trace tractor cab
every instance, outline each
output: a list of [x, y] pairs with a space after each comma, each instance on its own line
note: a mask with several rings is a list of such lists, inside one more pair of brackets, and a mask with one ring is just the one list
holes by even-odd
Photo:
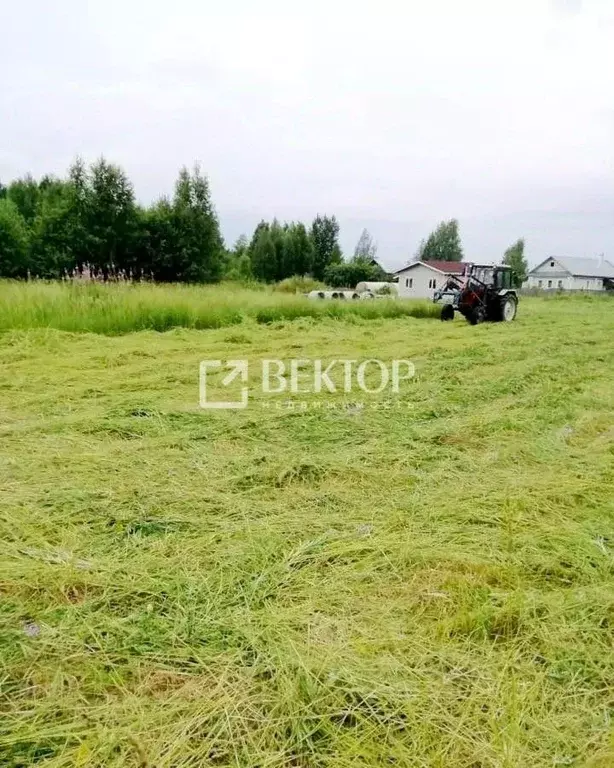
[[491, 286], [495, 284], [495, 268], [492, 266], [487, 266], [471, 265], [467, 275], [478, 280], [483, 284]]
[[508, 289], [513, 289], [513, 272], [510, 266], [500, 266], [495, 269], [494, 276], [494, 285], [497, 290]]
[[511, 267], [504, 265], [470, 265], [466, 273], [470, 277], [474, 278], [485, 285], [498, 290], [512, 288], [512, 272]]

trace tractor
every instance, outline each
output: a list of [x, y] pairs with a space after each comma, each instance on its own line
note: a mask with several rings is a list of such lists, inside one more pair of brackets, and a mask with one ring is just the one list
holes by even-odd
[[484, 321], [513, 321], [516, 317], [518, 301], [517, 291], [513, 288], [513, 274], [510, 266], [500, 265], [496, 266], [486, 265], [467, 264], [463, 276], [451, 276], [442, 289], [435, 292], [434, 301], [442, 303], [441, 319], [445, 321], [452, 320], [456, 311], [463, 315], [472, 326]]

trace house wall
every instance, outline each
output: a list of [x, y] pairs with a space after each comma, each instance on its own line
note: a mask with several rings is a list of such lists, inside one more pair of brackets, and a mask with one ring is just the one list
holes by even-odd
[[546, 290], [577, 290], [598, 291], [604, 289], [603, 282], [603, 278], [599, 278], [576, 276], [571, 275], [556, 259], [550, 259], [528, 275], [525, 286], [529, 288], [536, 288]]
[[573, 290], [574, 277], [566, 273], [539, 272], [539, 273], [529, 274], [525, 285], [529, 288], [537, 288], [545, 290]]
[[573, 279], [572, 289], [579, 290], [599, 291], [604, 289], [603, 278], [587, 278], [576, 276]]
[[400, 298], [428, 298], [432, 299], [436, 289], [442, 288], [448, 278], [445, 274], [420, 264], [418, 264], [398, 274], [398, 294]]
[[544, 290], [576, 290], [599, 291], [604, 289], [603, 282], [603, 278], [593, 278], [572, 276], [567, 273], [556, 273], [551, 271], [547, 272], [541, 270], [537, 273], [532, 273], [528, 276], [525, 286], [529, 288], [536, 288]]

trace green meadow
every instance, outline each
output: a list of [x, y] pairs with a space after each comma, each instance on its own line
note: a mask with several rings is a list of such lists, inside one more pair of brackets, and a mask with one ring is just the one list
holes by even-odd
[[[320, 303], [267, 290], [145, 286], [80, 286], [4, 283], [0, 287], [0, 760], [3, 766], [151, 768], [230, 766], [257, 768], [352, 768], [359, 766], [498, 768], [574, 766], [609, 768], [614, 762], [614, 303], [606, 297], [523, 298], [512, 324], [440, 323], [431, 305], [387, 300]], [[204, 410], [199, 407], [199, 362], [204, 359], [246, 359], [255, 371], [263, 358], [411, 360], [417, 373], [397, 394], [310, 393], [292, 398], [264, 394], [254, 385], [246, 410]]]
[[305, 318], [321, 319], [330, 318], [363, 319], [409, 317], [439, 318], [439, 308], [427, 301], [398, 301], [382, 298], [374, 300], [311, 300], [300, 294], [289, 294], [266, 287], [241, 288], [231, 284], [208, 286], [137, 284], [61, 283], [45, 282], [21, 283], [15, 281], [0, 283], [0, 331], [12, 329], [52, 328], [65, 331], [115, 335], [144, 330], [165, 331], [179, 327], [202, 330], [236, 325], [246, 321], [255, 321], [262, 324]]

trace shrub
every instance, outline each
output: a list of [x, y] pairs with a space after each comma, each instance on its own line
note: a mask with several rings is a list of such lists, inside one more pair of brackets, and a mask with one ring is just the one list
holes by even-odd
[[279, 282], [272, 287], [274, 291], [293, 294], [296, 293], [307, 293], [313, 290], [321, 290], [325, 288], [325, 284], [307, 275], [294, 275]]

